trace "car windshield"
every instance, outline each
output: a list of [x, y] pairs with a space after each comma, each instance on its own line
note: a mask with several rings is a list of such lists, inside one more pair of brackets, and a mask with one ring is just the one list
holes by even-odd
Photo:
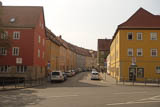
[[98, 73], [91, 73], [94, 75], [98, 75]]
[[59, 75], [61, 73], [57, 72], [52, 72], [52, 75]]

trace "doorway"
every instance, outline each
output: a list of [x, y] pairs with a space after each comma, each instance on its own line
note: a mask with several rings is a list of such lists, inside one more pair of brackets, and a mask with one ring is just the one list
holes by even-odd
[[136, 68], [129, 68], [129, 81], [136, 81]]

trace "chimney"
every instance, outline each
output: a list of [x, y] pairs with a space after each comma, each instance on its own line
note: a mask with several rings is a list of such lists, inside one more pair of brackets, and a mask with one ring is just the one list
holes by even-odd
[[0, 0], [0, 6], [2, 6], [2, 2]]
[[62, 37], [60, 34], [59, 38], [61, 39]]

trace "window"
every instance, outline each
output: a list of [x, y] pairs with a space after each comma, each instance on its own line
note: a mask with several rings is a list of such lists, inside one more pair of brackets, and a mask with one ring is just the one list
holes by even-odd
[[137, 56], [143, 56], [143, 52], [142, 48], [138, 48], [137, 51]]
[[129, 48], [128, 51], [128, 56], [133, 56], [133, 48]]
[[142, 40], [142, 33], [138, 32], [137, 35], [137, 40]]
[[156, 73], [159, 73], [160, 75], [160, 66], [157, 66], [156, 69]]
[[133, 40], [133, 34], [134, 33], [130, 32], [128, 34], [128, 40]]
[[20, 72], [22, 73], [27, 71], [27, 66], [22, 65], [18, 65], [17, 68], [18, 69], [15, 71]]
[[152, 32], [151, 34], [150, 32], [151, 40], [157, 40], [157, 33], [156, 32]]
[[44, 51], [42, 57], [44, 60]]
[[102, 51], [99, 53], [103, 56], [104, 55], [104, 51]]
[[20, 32], [13, 32], [13, 39], [15, 40], [19, 40], [20, 38]]
[[38, 43], [42, 42], [41, 41], [41, 38], [39, 34], [38, 39]]
[[40, 49], [38, 49], [38, 57], [40, 57]]
[[13, 47], [12, 50], [12, 55], [15, 56], [19, 56], [19, 47]]
[[8, 39], [8, 32], [2, 32], [1, 35], [1, 39], [4, 40]]
[[9, 66], [7, 65], [2, 65], [4, 66], [0, 66], [0, 72], [8, 72], [9, 68]]
[[3, 47], [0, 47], [0, 55], [2, 55], [6, 56], [7, 54], [7, 49]]
[[144, 78], [144, 68], [137, 68], [137, 78]]
[[43, 46], [45, 46], [45, 40], [43, 38]]
[[151, 56], [157, 56], [157, 49], [151, 49]]

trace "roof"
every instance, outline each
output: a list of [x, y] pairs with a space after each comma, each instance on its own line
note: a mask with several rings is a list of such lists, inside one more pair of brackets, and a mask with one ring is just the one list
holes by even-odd
[[101, 51], [105, 51], [110, 50], [110, 45], [111, 39], [98, 39], [98, 50]]
[[154, 15], [146, 10], [142, 8], [138, 9], [140, 10], [136, 10], [138, 11], [134, 13], [136, 14], [134, 14], [125, 22], [119, 25], [118, 28], [160, 28], [160, 16], [158, 15]]
[[56, 44], [60, 46], [61, 44], [57, 39], [55, 34], [53, 33], [52, 32], [52, 31], [47, 28], [46, 29], [46, 35], [48, 39], [49, 39]]
[[[43, 12], [43, 7], [35, 6], [0, 6], [0, 9], [2, 13], [1, 13], [0, 17], [3, 27], [30, 27], [28, 28], [32, 27], [35, 27], [38, 22], [38, 21], [40, 17], [41, 12]], [[11, 18], [15, 18], [15, 22], [12, 23], [10, 22]]]
[[139, 8], [128, 20], [123, 23], [119, 25], [118, 26], [115, 32], [111, 42], [111, 44], [114, 39], [119, 29], [160, 29], [160, 15], [154, 15], [146, 10], [142, 8]]

